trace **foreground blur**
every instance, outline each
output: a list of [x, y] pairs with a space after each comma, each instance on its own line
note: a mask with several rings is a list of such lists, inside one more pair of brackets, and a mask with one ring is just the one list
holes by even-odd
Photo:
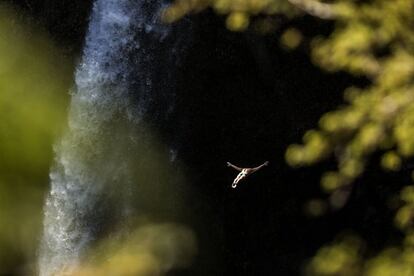
[[[147, 224], [143, 226], [137, 226], [137, 229], [128, 234], [120, 232], [103, 242], [91, 251], [89, 258], [80, 265], [78, 269], [69, 275], [83, 276], [102, 275], [128, 275], [143, 276], [162, 275], [174, 268], [177, 269], [188, 267], [196, 248], [195, 239], [191, 231], [181, 226], [174, 224]], [[61, 275], [66, 275], [63, 271]]]
[[[23, 16], [5, 5], [0, 5], [0, 117], [0, 275], [36, 275], [38, 270], [39, 247], [43, 226], [45, 196], [49, 189], [49, 173], [53, 160], [53, 148], [62, 137], [67, 124], [68, 92], [73, 84], [74, 61], [73, 57], [66, 57], [41, 30], [17, 19]], [[148, 130], [141, 130], [146, 136], [140, 142], [148, 146], [138, 151], [134, 160], [129, 163], [132, 172], [130, 189], [119, 187], [106, 187], [104, 199], [107, 203], [106, 216], [113, 218], [103, 223], [108, 225], [83, 256], [76, 268], [64, 269], [57, 275], [162, 275], [171, 270], [185, 268], [190, 262], [196, 250], [196, 242], [192, 231], [178, 224], [164, 222], [179, 220], [183, 210], [182, 191], [184, 183], [179, 168], [170, 166], [170, 157], [165, 153], [164, 148]], [[130, 148], [121, 141], [119, 148], [93, 145], [89, 148], [77, 147], [86, 151], [72, 153], [83, 155], [93, 154], [92, 147], [104, 148], [112, 160], [110, 165], [120, 167]], [[120, 137], [127, 139], [132, 137], [127, 123], [123, 124], [118, 121], [108, 127]], [[108, 166], [97, 167], [101, 176], [112, 182], [118, 181]], [[130, 206], [126, 214], [115, 212], [124, 205]], [[103, 136], [99, 143], [106, 145], [111, 138]], [[130, 221], [121, 221], [120, 216], [128, 216]], [[75, 145], [67, 145], [66, 150], [70, 150]], [[98, 160], [96, 164], [107, 164], [102, 160]], [[113, 213], [115, 217], [108, 216]], [[125, 203], [127, 197], [129, 202]]]
[[52, 142], [59, 133], [65, 119], [66, 93], [71, 81], [71, 66], [70, 59], [64, 56], [53, 46], [48, 38], [40, 31], [19, 21], [17, 12], [4, 5], [0, 4], [0, 111], [0, 216], [1, 220], [0, 229], [0, 274], [20, 274], [32, 271], [41, 225], [42, 216], [43, 194], [48, 182], [48, 172], [52, 156]]

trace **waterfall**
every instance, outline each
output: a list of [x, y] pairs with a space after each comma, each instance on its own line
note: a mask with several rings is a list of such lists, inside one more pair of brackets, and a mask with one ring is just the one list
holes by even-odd
[[[79, 264], [81, 257], [90, 246], [105, 230], [108, 224], [126, 217], [134, 210], [128, 197], [131, 193], [134, 185], [136, 158], [146, 150], [144, 120], [154, 123], [166, 122], [173, 111], [174, 104], [174, 67], [186, 43], [186, 36], [178, 34], [174, 27], [162, 25], [159, 21], [160, 12], [165, 6], [160, 1], [140, 0], [97, 0], [94, 4], [81, 61], [77, 68], [69, 113], [68, 129], [59, 143], [55, 144], [55, 161], [50, 173], [51, 187], [45, 203], [44, 231], [39, 255], [39, 271], [42, 276], [53, 275], [58, 272], [64, 270], [69, 272]], [[115, 198], [122, 198], [116, 205], [108, 203]]]

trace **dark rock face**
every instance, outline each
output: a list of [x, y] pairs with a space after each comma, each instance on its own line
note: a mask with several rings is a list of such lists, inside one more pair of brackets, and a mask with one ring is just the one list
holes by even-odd
[[[198, 213], [206, 214], [197, 227], [206, 248], [214, 239], [214, 252], [220, 256], [218, 275], [294, 275], [299, 273], [301, 263], [319, 247], [312, 234], [322, 237], [332, 230], [317, 231], [318, 226], [311, 227], [312, 221], [303, 216], [303, 205], [318, 188], [318, 173], [298, 172], [287, 167], [284, 160], [284, 151], [288, 144], [299, 140], [305, 130], [315, 125], [319, 115], [336, 105], [347, 79], [343, 77], [328, 77], [311, 65], [302, 54], [290, 54], [278, 49], [277, 40], [271, 37], [262, 37], [252, 34], [236, 34], [223, 30], [221, 21], [205, 15], [201, 20], [200, 27], [195, 32], [195, 45], [189, 53], [186, 67], [178, 97], [178, 110], [188, 125], [184, 131], [186, 146], [180, 149], [181, 157], [190, 165], [194, 175], [194, 180], [203, 200], [193, 203]], [[246, 167], [258, 165], [269, 159], [270, 165], [240, 184], [236, 190], [229, 187], [237, 172], [225, 166], [227, 160]], [[334, 84], [337, 90], [327, 89]]]
[[86, 30], [88, 25], [89, 16], [93, 1], [91, 0], [61, 0], [63, 1], [45, 0], [40, 1], [32, 0], [7, 0], [4, 2], [9, 2], [18, 7], [25, 13], [29, 14], [36, 22], [44, 26], [60, 45], [70, 51], [78, 52], [82, 47]]

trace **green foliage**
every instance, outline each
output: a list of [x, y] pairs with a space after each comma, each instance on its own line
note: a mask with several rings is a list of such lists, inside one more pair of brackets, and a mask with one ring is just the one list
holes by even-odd
[[[325, 137], [322, 147], [320, 143], [321, 139], [316, 136], [309, 140], [304, 140], [304, 145], [291, 145], [286, 154], [287, 161], [295, 166], [308, 165], [332, 156], [338, 160], [338, 171], [326, 173], [322, 178], [322, 186], [333, 195], [345, 185], [352, 185], [353, 180], [360, 176], [373, 152], [382, 152], [381, 165], [385, 170], [398, 171], [406, 158], [414, 156], [414, 86], [412, 81], [414, 74], [414, 33], [412, 29], [414, 1], [409, 0], [393, 1], [376, 0], [362, 3], [354, 1], [343, 1], [337, 5], [340, 15], [336, 19], [336, 29], [328, 38], [316, 38], [313, 43], [312, 57], [314, 62], [329, 71], [343, 70], [352, 74], [365, 76], [371, 83], [365, 88], [350, 87], [344, 94], [347, 105], [326, 114], [319, 120], [318, 136]], [[386, 249], [373, 258], [365, 258], [363, 254], [344, 248], [340, 242], [320, 249], [309, 267], [311, 275], [414, 275], [413, 262], [413, 245], [414, 193], [413, 187], [409, 186], [402, 190], [400, 197], [403, 203], [395, 217], [395, 225], [406, 234], [405, 242], [394, 248]], [[342, 259], [334, 255], [329, 256], [325, 253], [330, 250], [341, 252]], [[298, 159], [291, 153], [292, 149], [296, 150], [296, 156], [313, 156], [308, 159]], [[329, 271], [325, 269], [328, 264], [337, 269]], [[343, 259], [352, 261], [352, 264], [344, 265]]]
[[[254, 19], [254, 16], [259, 14], [266, 15], [285, 14], [290, 16], [295, 14], [296, 12], [288, 2], [288, 1], [262, 0], [236, 0], [238, 1], [230, 0], [177, 0], [165, 11], [164, 18], [167, 22], [172, 22], [191, 12], [197, 12], [209, 7], [213, 8], [217, 13], [226, 15], [226, 25], [230, 30], [237, 31], [243, 31], [249, 26], [251, 19]], [[261, 29], [268, 29], [268, 25], [261, 21], [259, 21], [257, 26]]]
[[294, 165], [308, 165], [334, 155], [338, 161], [338, 178], [347, 184], [360, 175], [373, 152], [387, 150], [381, 160], [381, 165], [388, 170], [398, 170], [403, 160], [414, 155], [414, 124], [413, 99], [414, 93], [412, 80], [414, 71], [414, 50], [412, 24], [414, 19], [409, 12], [414, 6], [414, 1], [384, 1], [378, 0], [360, 4], [354, 1], [337, 2], [336, 30], [328, 37], [314, 39], [312, 56], [314, 61], [329, 71], [344, 70], [350, 73], [367, 77], [371, 84], [364, 88], [351, 87], [344, 93], [347, 105], [323, 116], [319, 123], [319, 135], [326, 138], [322, 146], [315, 147], [314, 143], [320, 143], [320, 138], [312, 138], [300, 146], [291, 146], [297, 151], [295, 155], [312, 156], [310, 160], [300, 160], [288, 150], [286, 156], [288, 162]]
[[[69, 274], [78, 276], [109, 275], [132, 275], [137, 276], [160, 275], [164, 275], [173, 268], [184, 268], [188, 266], [197, 249], [197, 247], [194, 235], [190, 230], [180, 225], [172, 224], [150, 224], [146, 223], [145, 225], [137, 225], [125, 233], [122, 232], [114, 234], [108, 239], [103, 241], [95, 248], [83, 259], [82, 264]], [[64, 270], [58, 275], [67, 275]]]
[[332, 245], [321, 248], [318, 253], [309, 264], [306, 272], [310, 275], [344, 275], [342, 276], [351, 275], [360, 275], [360, 261], [361, 241], [355, 238], [348, 237], [338, 241]]
[[[308, 275], [329, 276], [336, 276], [340, 275], [347, 276], [352, 275], [375, 276], [389, 276], [400, 275], [409, 276], [414, 275], [414, 269], [413, 265], [414, 257], [414, 249], [407, 239], [403, 247], [396, 247], [387, 249], [375, 256], [370, 258], [364, 258], [364, 245], [361, 241], [350, 238], [338, 241], [330, 245], [322, 247], [308, 265], [306, 271]], [[410, 234], [409, 238], [412, 239]]]
[[48, 183], [48, 172], [52, 157], [52, 143], [64, 122], [66, 99], [65, 95], [71, 81], [71, 65], [68, 58], [63, 57], [46, 36], [33, 27], [29, 27], [18, 20], [15, 11], [0, 4], [0, 122], [0, 274], [7, 274], [18, 268], [24, 273], [31, 268], [21, 267], [21, 263], [29, 264], [34, 260], [41, 228], [43, 197], [44, 189]]

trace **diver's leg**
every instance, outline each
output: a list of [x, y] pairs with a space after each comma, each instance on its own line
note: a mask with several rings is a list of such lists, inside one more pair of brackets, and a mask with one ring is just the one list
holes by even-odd
[[232, 188], [236, 188], [237, 185], [239, 181], [240, 181], [242, 177], [242, 173], [239, 173], [235, 179], [234, 180], [232, 186]]

